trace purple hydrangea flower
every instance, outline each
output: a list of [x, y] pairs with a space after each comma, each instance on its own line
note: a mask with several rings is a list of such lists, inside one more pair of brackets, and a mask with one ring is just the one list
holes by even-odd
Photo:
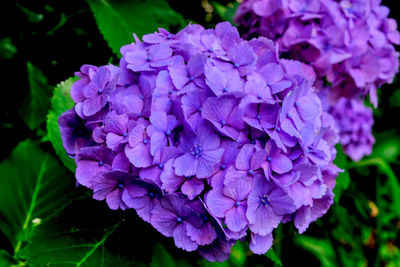
[[244, 229], [248, 224], [246, 216], [247, 203], [246, 202], [247, 197], [252, 189], [252, 185], [249, 181], [242, 178], [238, 178], [227, 185], [213, 188], [207, 195], [206, 199], [206, 203], [212, 214], [219, 218], [225, 218], [225, 222], [231, 231], [238, 232]]
[[[336, 153], [335, 147], [339, 138], [334, 119], [326, 111], [329, 107], [312, 85], [314, 72], [311, 67], [296, 61], [280, 59], [278, 47], [272, 41], [262, 37], [248, 41], [241, 39], [236, 28], [224, 21], [211, 30], [192, 23], [175, 35], [161, 28], [158, 32], [145, 35], [142, 42], [134, 34], [135, 42], [121, 48], [122, 56], [119, 67], [111, 65], [96, 67], [85, 64], [77, 74], [80, 78], [70, 91], [76, 105], [74, 110], [67, 111], [58, 119], [65, 149], [77, 163], [76, 176], [78, 183], [93, 190], [95, 200], [105, 200], [111, 209], [134, 209], [138, 215], [165, 236], [174, 238], [176, 246], [187, 251], [196, 251], [210, 261], [223, 261], [227, 259], [235, 242], [251, 235], [250, 249], [258, 255], [268, 251], [273, 241], [272, 231], [281, 222], [293, 221], [299, 231], [303, 232], [311, 222], [324, 214], [332, 203], [335, 179], [339, 170], [333, 163]], [[311, 14], [319, 7], [313, 0], [291, 5], [295, 17], [310, 20], [320, 18]], [[280, 7], [282, 1], [270, 1], [271, 5], [260, 0], [255, 3], [258, 14], [274, 14]], [[395, 27], [388, 22], [385, 29], [392, 40], [396, 40]], [[390, 51], [381, 49], [379, 61], [390, 60]], [[331, 58], [344, 58], [348, 55], [337, 50]], [[383, 79], [390, 77], [390, 69], [378, 75]], [[356, 71], [352, 60], [352, 73], [359, 76]], [[364, 77], [368, 84], [370, 77]]]
[[76, 113], [74, 109], [65, 112], [59, 117], [58, 122], [60, 129], [64, 148], [68, 154], [73, 155], [77, 154], [80, 148], [90, 146], [91, 142], [90, 139], [92, 130], [86, 126], [84, 122]]
[[177, 175], [186, 176], [186, 177], [195, 175], [199, 178], [206, 178], [210, 176], [215, 165], [220, 161], [223, 151], [220, 147], [220, 141], [218, 137], [208, 125], [204, 124], [197, 128], [197, 135], [190, 132], [180, 138], [181, 143], [179, 147], [185, 154], [175, 159], [173, 166]]
[[[400, 34], [395, 20], [388, 17], [389, 9], [381, 5], [381, 1], [359, 0], [330, 0], [324, 1], [308, 0], [275, 1], [265, 0], [244, 0], [238, 8], [235, 20], [239, 23], [244, 37], [265, 36], [279, 44], [281, 54], [285, 57], [300, 60], [309, 74], [315, 78], [314, 86], [318, 89], [325, 110], [334, 113], [342, 97], [356, 102], [368, 95], [372, 104], [377, 107], [377, 89], [386, 83], [391, 83], [399, 69], [399, 54], [393, 45], [400, 45]], [[288, 99], [280, 116], [282, 128], [293, 136], [296, 132], [295, 128], [301, 127], [301, 119], [312, 114], [311, 112], [316, 109], [309, 96], [296, 101]], [[354, 138], [343, 137], [341, 142], [346, 153], [352, 158], [358, 160], [364, 155], [370, 154], [373, 139], [366, 129], [360, 136], [364, 136], [363, 140], [359, 142]], [[348, 124], [345, 117], [334, 115], [338, 127]], [[367, 129], [371, 126], [370, 115], [366, 115], [364, 123]], [[295, 102], [299, 105], [296, 113], [292, 107]], [[339, 121], [343, 117], [343, 122]]]
[[263, 175], [256, 175], [253, 180], [254, 184], [253, 189], [250, 193], [248, 199], [248, 208], [246, 214], [252, 232], [259, 235], [264, 236], [271, 233], [273, 229], [277, 227], [282, 219], [283, 215], [290, 214], [296, 210], [296, 206], [295, 206], [292, 198], [287, 195], [283, 190], [267, 180]]
[[358, 161], [365, 155], [369, 155], [372, 151], [372, 147], [375, 142], [375, 140], [372, 134], [373, 118], [373, 114], [371, 109], [366, 107], [360, 100], [348, 100], [343, 98], [338, 101], [336, 105], [332, 107], [330, 112], [335, 120], [340, 136], [340, 141], [343, 147], [344, 152], [351, 157], [354, 161]]
[[188, 199], [178, 194], [166, 194], [155, 206], [152, 212], [151, 223], [158, 231], [168, 237], [173, 237], [177, 247], [181, 248], [187, 251], [197, 250], [198, 244], [191, 239], [188, 235], [187, 230], [188, 225], [193, 224], [196, 228], [201, 228], [201, 222], [193, 210], [188, 204]]

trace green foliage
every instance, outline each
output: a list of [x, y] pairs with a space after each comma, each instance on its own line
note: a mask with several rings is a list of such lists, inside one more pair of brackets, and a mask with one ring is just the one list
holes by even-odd
[[[25, 258], [30, 266], [46, 266], [50, 265], [63, 266], [130, 266], [129, 262], [111, 253], [105, 249], [105, 244], [115, 232], [121, 223], [116, 220], [108, 221], [99, 227], [94, 220], [99, 219], [99, 214], [95, 214], [91, 211], [87, 211], [92, 217], [91, 219], [87, 217], [81, 218], [73, 216], [73, 210], [69, 206], [66, 211], [62, 211], [58, 214], [49, 218], [40, 225], [35, 228], [34, 233], [25, 251]], [[72, 205], [74, 210], [79, 213], [78, 202]], [[82, 223], [81, 219], [90, 220]]]
[[54, 91], [53, 97], [51, 99], [51, 109], [47, 116], [47, 132], [48, 138], [52, 144], [55, 151], [57, 155], [63, 163], [70, 171], [74, 172], [76, 167], [74, 160], [67, 155], [63, 146], [58, 121], [59, 116], [64, 112], [74, 107], [74, 103], [70, 95], [70, 90], [73, 83], [78, 78], [74, 77], [75, 78], [70, 78], [58, 84]]
[[9, 239], [13, 247], [16, 254], [20, 251], [22, 247], [29, 238], [33, 225], [39, 223], [45, 217], [61, 207], [68, 201], [71, 188], [73, 181], [70, 174], [63, 168], [55, 158], [41, 150], [38, 144], [28, 139], [17, 146], [14, 150], [9, 158], [0, 164], [0, 204], [0, 228]]
[[174, 259], [161, 244], [155, 244], [154, 248], [153, 249], [153, 254], [152, 261], [150, 265], [150, 267], [157, 267], [172, 266], [183, 267], [187, 267], [191, 266], [187, 261]]
[[95, 18], [100, 31], [103, 35], [109, 46], [116, 55], [120, 55], [120, 47], [133, 42], [133, 33], [140, 37], [145, 34], [153, 32], [160, 27], [168, 30], [172, 27], [184, 27], [185, 21], [181, 15], [173, 10], [168, 4], [166, 0], [154, 0], [132, 1], [123, 0], [119, 1], [113, 0], [87, 0], [91, 10]]
[[394, 92], [389, 100], [389, 103], [392, 108], [399, 108], [400, 106], [400, 89], [399, 89]]
[[43, 14], [37, 13], [34, 12], [25, 7], [18, 3], [15, 4], [20, 8], [20, 9], [24, 15], [25, 15], [27, 20], [31, 23], [38, 23], [42, 21], [44, 17]]
[[3, 250], [0, 249], [0, 266], [10, 266], [17, 265], [17, 262], [7, 251]]
[[279, 266], [282, 266], [282, 263], [279, 257], [273, 248], [273, 247], [265, 254], [271, 261]]
[[323, 239], [314, 238], [309, 236], [299, 236], [296, 238], [294, 240], [297, 245], [307, 250], [313, 254], [320, 260], [321, 266], [326, 267], [333, 267], [337, 266], [337, 264], [335, 258], [335, 253], [331, 243], [330, 244], [329, 240]]
[[33, 130], [40, 126], [46, 119], [46, 115], [48, 110], [50, 106], [51, 88], [48, 84], [47, 78], [44, 76], [43, 72], [31, 63], [27, 61], [27, 69], [30, 92], [24, 100], [19, 110], [19, 113], [22, 117], [31, 130]]
[[371, 157], [379, 157], [389, 162], [396, 162], [396, 161], [400, 154], [400, 138], [395, 131], [388, 131], [383, 133], [375, 134], [375, 136], [377, 143], [373, 146], [373, 151]]
[[234, 21], [234, 17], [236, 13], [237, 7], [238, 9], [239, 3], [237, 2], [231, 3], [226, 6], [223, 5], [215, 1], [213, 1], [211, 2], [215, 9], [216, 13], [221, 19], [223, 21], [227, 21], [234, 25], [235, 25]]
[[338, 202], [343, 191], [347, 189], [349, 187], [350, 181], [350, 177], [348, 169], [347, 157], [346, 157], [340, 144], [339, 143], [336, 147], [337, 151], [337, 155], [335, 160], [335, 164], [344, 171], [339, 173], [338, 177], [336, 179], [336, 185], [334, 189], [335, 198], [335, 202]]
[[0, 57], [4, 58], [5, 59], [12, 59], [14, 55], [17, 51], [17, 49], [12, 43], [12, 42], [11, 38], [7, 37], [8, 38], [1, 38], [0, 41]]

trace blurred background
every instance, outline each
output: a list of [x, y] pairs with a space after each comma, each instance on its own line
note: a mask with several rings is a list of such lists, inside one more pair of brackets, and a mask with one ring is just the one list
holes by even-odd
[[[155, 229], [138, 219], [134, 212], [119, 212], [109, 210], [105, 203], [92, 200], [89, 192], [81, 188], [76, 189], [73, 174], [60, 161], [52, 126], [51, 115], [58, 103], [52, 100], [54, 89], [60, 82], [69, 79], [83, 64], [102, 65], [109, 63], [117, 64], [120, 56], [115, 48], [134, 40], [130, 35], [111, 44], [105, 40], [104, 25], [118, 26], [122, 19], [140, 36], [155, 31], [160, 24], [174, 33], [190, 21], [210, 28], [222, 20], [231, 21], [239, 1], [215, 0], [173, 0], [77, 1], [23, 0], [2, 2], [0, 42], [1, 78], [0, 134], [0, 266], [25, 265], [27, 259], [35, 266], [45, 266], [48, 258], [58, 263], [54, 266], [69, 266], [67, 262], [94, 249], [81, 266], [125, 266], [147, 264], [154, 266], [178, 265], [187, 266], [212, 266], [195, 253], [186, 253], [174, 247], [173, 240], [162, 237]], [[335, 192], [335, 203], [327, 214], [311, 225], [303, 235], [298, 235], [291, 224], [281, 226], [276, 230], [273, 248], [266, 256], [255, 256], [248, 249], [248, 244], [240, 243], [234, 246], [230, 260], [217, 266], [296, 266], [304, 264], [314, 266], [400, 266], [400, 185], [400, 131], [400, 82], [397, 78], [394, 83], [379, 88], [379, 108], [374, 111], [375, 123], [373, 129], [376, 143], [372, 154], [358, 162], [353, 162], [344, 156], [339, 146], [336, 163], [346, 171], [339, 176]], [[68, 233], [68, 241], [65, 245], [51, 242], [51, 236], [63, 231]], [[400, 14], [396, 9], [396, 0], [381, 2], [391, 9], [390, 16], [400, 22]], [[71, 241], [78, 240], [83, 244], [88, 244], [84, 249], [76, 248], [63, 250]], [[43, 174], [56, 177], [50, 182], [41, 183]], [[32, 229], [41, 224], [46, 225], [34, 233]], [[46, 160], [45, 170], [37, 167]], [[34, 216], [28, 220], [26, 214], [36, 214], [38, 219]], [[111, 13], [100, 10], [105, 5]], [[60, 92], [64, 92], [63, 85], [59, 85]]]

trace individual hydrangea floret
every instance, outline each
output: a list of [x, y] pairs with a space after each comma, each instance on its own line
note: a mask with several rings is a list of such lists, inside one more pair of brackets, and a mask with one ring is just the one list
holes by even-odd
[[165, 236], [173, 238], [176, 246], [187, 251], [196, 251], [210, 261], [225, 261], [229, 256], [231, 248], [237, 240], [248, 238], [250, 250], [259, 255], [268, 251], [273, 241], [273, 231], [279, 224], [293, 220], [299, 231], [303, 232], [309, 224], [327, 211], [333, 200], [333, 189], [338, 169], [333, 163], [336, 153], [335, 146], [339, 139], [332, 117], [324, 111], [310, 80], [304, 74], [299, 62], [279, 59], [277, 48], [273, 42], [263, 37], [247, 41], [240, 38], [237, 30], [228, 23], [219, 23], [215, 29], [205, 29], [198, 25], [189, 25], [175, 35], [161, 29], [121, 48], [122, 57], [119, 67], [111, 65], [98, 67], [84, 65], [76, 75], [82, 78], [76, 82], [71, 90], [71, 96], [77, 105], [58, 119], [65, 149], [77, 163], [76, 176], [78, 183], [92, 190], [95, 199], [105, 200], [111, 209], [135, 209], [138, 215]]

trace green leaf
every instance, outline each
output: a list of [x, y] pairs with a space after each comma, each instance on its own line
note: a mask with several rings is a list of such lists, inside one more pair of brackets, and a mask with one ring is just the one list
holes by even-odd
[[18, 3], [16, 3], [16, 4], [24, 14], [26, 17], [28, 21], [28, 22], [33, 23], [38, 23], [42, 21], [44, 17], [43, 14], [37, 13], [34, 12], [24, 7]]
[[[111, 267], [118, 266], [138, 266], [137, 258], [141, 257], [145, 254], [151, 255], [152, 250], [148, 243], [155, 242], [151, 235], [151, 226], [144, 222], [132, 211], [127, 210], [123, 211], [116, 211], [110, 210], [106, 203], [87, 198], [82, 198], [73, 201], [66, 207], [47, 219], [34, 229], [30, 242], [24, 251], [23, 256], [29, 266], [86, 266], [90, 267], [95, 266]], [[163, 254], [161, 258], [166, 259]], [[147, 237], [150, 240], [143, 240]], [[149, 256], [145, 261], [148, 261]]]
[[397, 89], [392, 95], [389, 100], [390, 106], [390, 107], [395, 108], [399, 108], [400, 106], [400, 89]]
[[377, 157], [382, 158], [390, 162], [395, 162], [399, 156], [400, 154], [400, 136], [397, 135], [396, 131], [390, 131], [381, 133], [375, 135], [376, 139], [376, 143], [374, 147], [373, 146], [373, 151], [371, 157]]
[[10, 266], [16, 266], [18, 263], [7, 251], [0, 249], [0, 266], [5, 266], [3, 267]]
[[347, 158], [343, 151], [343, 150], [340, 144], [336, 145], [337, 153], [336, 158], [334, 162], [337, 166], [343, 170], [343, 172], [339, 173], [337, 178], [336, 181], [336, 185], [333, 191], [335, 195], [335, 202], [338, 202], [343, 191], [347, 189], [349, 187], [350, 183], [350, 176], [348, 171], [348, 167]]
[[150, 267], [154, 267], [175, 266], [187, 266], [187, 267], [191, 266], [189, 263], [181, 259], [182, 260], [177, 260], [172, 257], [164, 247], [160, 244], [155, 244], [154, 248], [153, 249], [153, 254], [152, 261], [150, 265]]
[[318, 258], [321, 263], [321, 266], [326, 267], [333, 267], [337, 266], [335, 258], [335, 253], [333, 248], [331, 244], [328, 240], [324, 239], [313, 238], [313, 237], [302, 235], [294, 239], [294, 240], [296, 244], [297, 245], [310, 252], [317, 258]]
[[388, 162], [386, 162], [383, 158], [375, 157], [370, 157], [372, 158], [365, 159], [358, 162], [354, 163], [354, 166], [358, 167], [369, 166], [376, 166], [382, 173], [386, 175], [388, 179], [388, 183], [390, 184], [390, 196], [392, 200], [391, 204], [393, 208], [393, 212], [400, 218], [400, 186], [399, 181], [393, 170]]
[[66, 111], [74, 107], [74, 103], [70, 95], [70, 90], [73, 83], [78, 78], [74, 77], [75, 78], [70, 78], [58, 84], [54, 91], [53, 97], [51, 99], [51, 109], [47, 116], [47, 135], [55, 150], [57, 155], [61, 160], [66, 167], [73, 172], [75, 171], [76, 165], [73, 159], [68, 156], [64, 148], [62, 143], [61, 134], [58, 123], [58, 119], [61, 114]]
[[14, 55], [17, 51], [16, 47], [12, 44], [12, 42], [11, 38], [7, 37], [8, 38], [1, 38], [0, 41], [0, 57], [7, 59], [12, 59]]
[[153, 249], [153, 255], [152, 262], [150, 265], [150, 267], [154, 267], [171, 266], [175, 266], [176, 264], [174, 258], [166, 251], [164, 247], [159, 244], [156, 244]]
[[0, 164], [0, 204], [0, 228], [9, 239], [13, 247], [16, 254], [18, 253], [30, 235], [33, 225], [39, 223], [45, 217], [53, 213], [55, 209], [59, 209], [68, 199], [70, 190], [74, 184], [70, 174], [62, 167], [56, 159], [49, 154], [42, 151], [38, 144], [28, 139], [17, 146], [14, 150], [9, 158]]
[[226, 6], [214, 1], [211, 2], [211, 3], [214, 7], [217, 14], [221, 19], [221, 20], [230, 22], [231, 24], [235, 25], [234, 21], [234, 17], [236, 13], [237, 7], [238, 9], [239, 4], [238, 2], [230, 3]]
[[270, 248], [268, 252], [265, 255], [274, 263], [280, 266], [282, 266], [282, 263], [278, 256], [273, 248]]
[[113, 0], [87, 0], [91, 10], [96, 20], [99, 29], [109, 46], [116, 55], [119, 55], [121, 46], [132, 43], [133, 41], [133, 33], [140, 37], [145, 34], [152, 33], [160, 27], [168, 30], [184, 26], [185, 22], [184, 18], [178, 13], [171, 8], [166, 0], [149, 0], [133, 1], [123, 0], [119, 1]]
[[21, 106], [18, 111], [24, 120], [31, 130], [33, 130], [42, 124], [46, 119], [46, 115], [48, 110], [50, 106], [51, 88], [49, 87], [47, 79], [44, 75], [41, 70], [29, 62], [27, 62], [27, 69], [30, 91], [28, 95], [24, 100]]

